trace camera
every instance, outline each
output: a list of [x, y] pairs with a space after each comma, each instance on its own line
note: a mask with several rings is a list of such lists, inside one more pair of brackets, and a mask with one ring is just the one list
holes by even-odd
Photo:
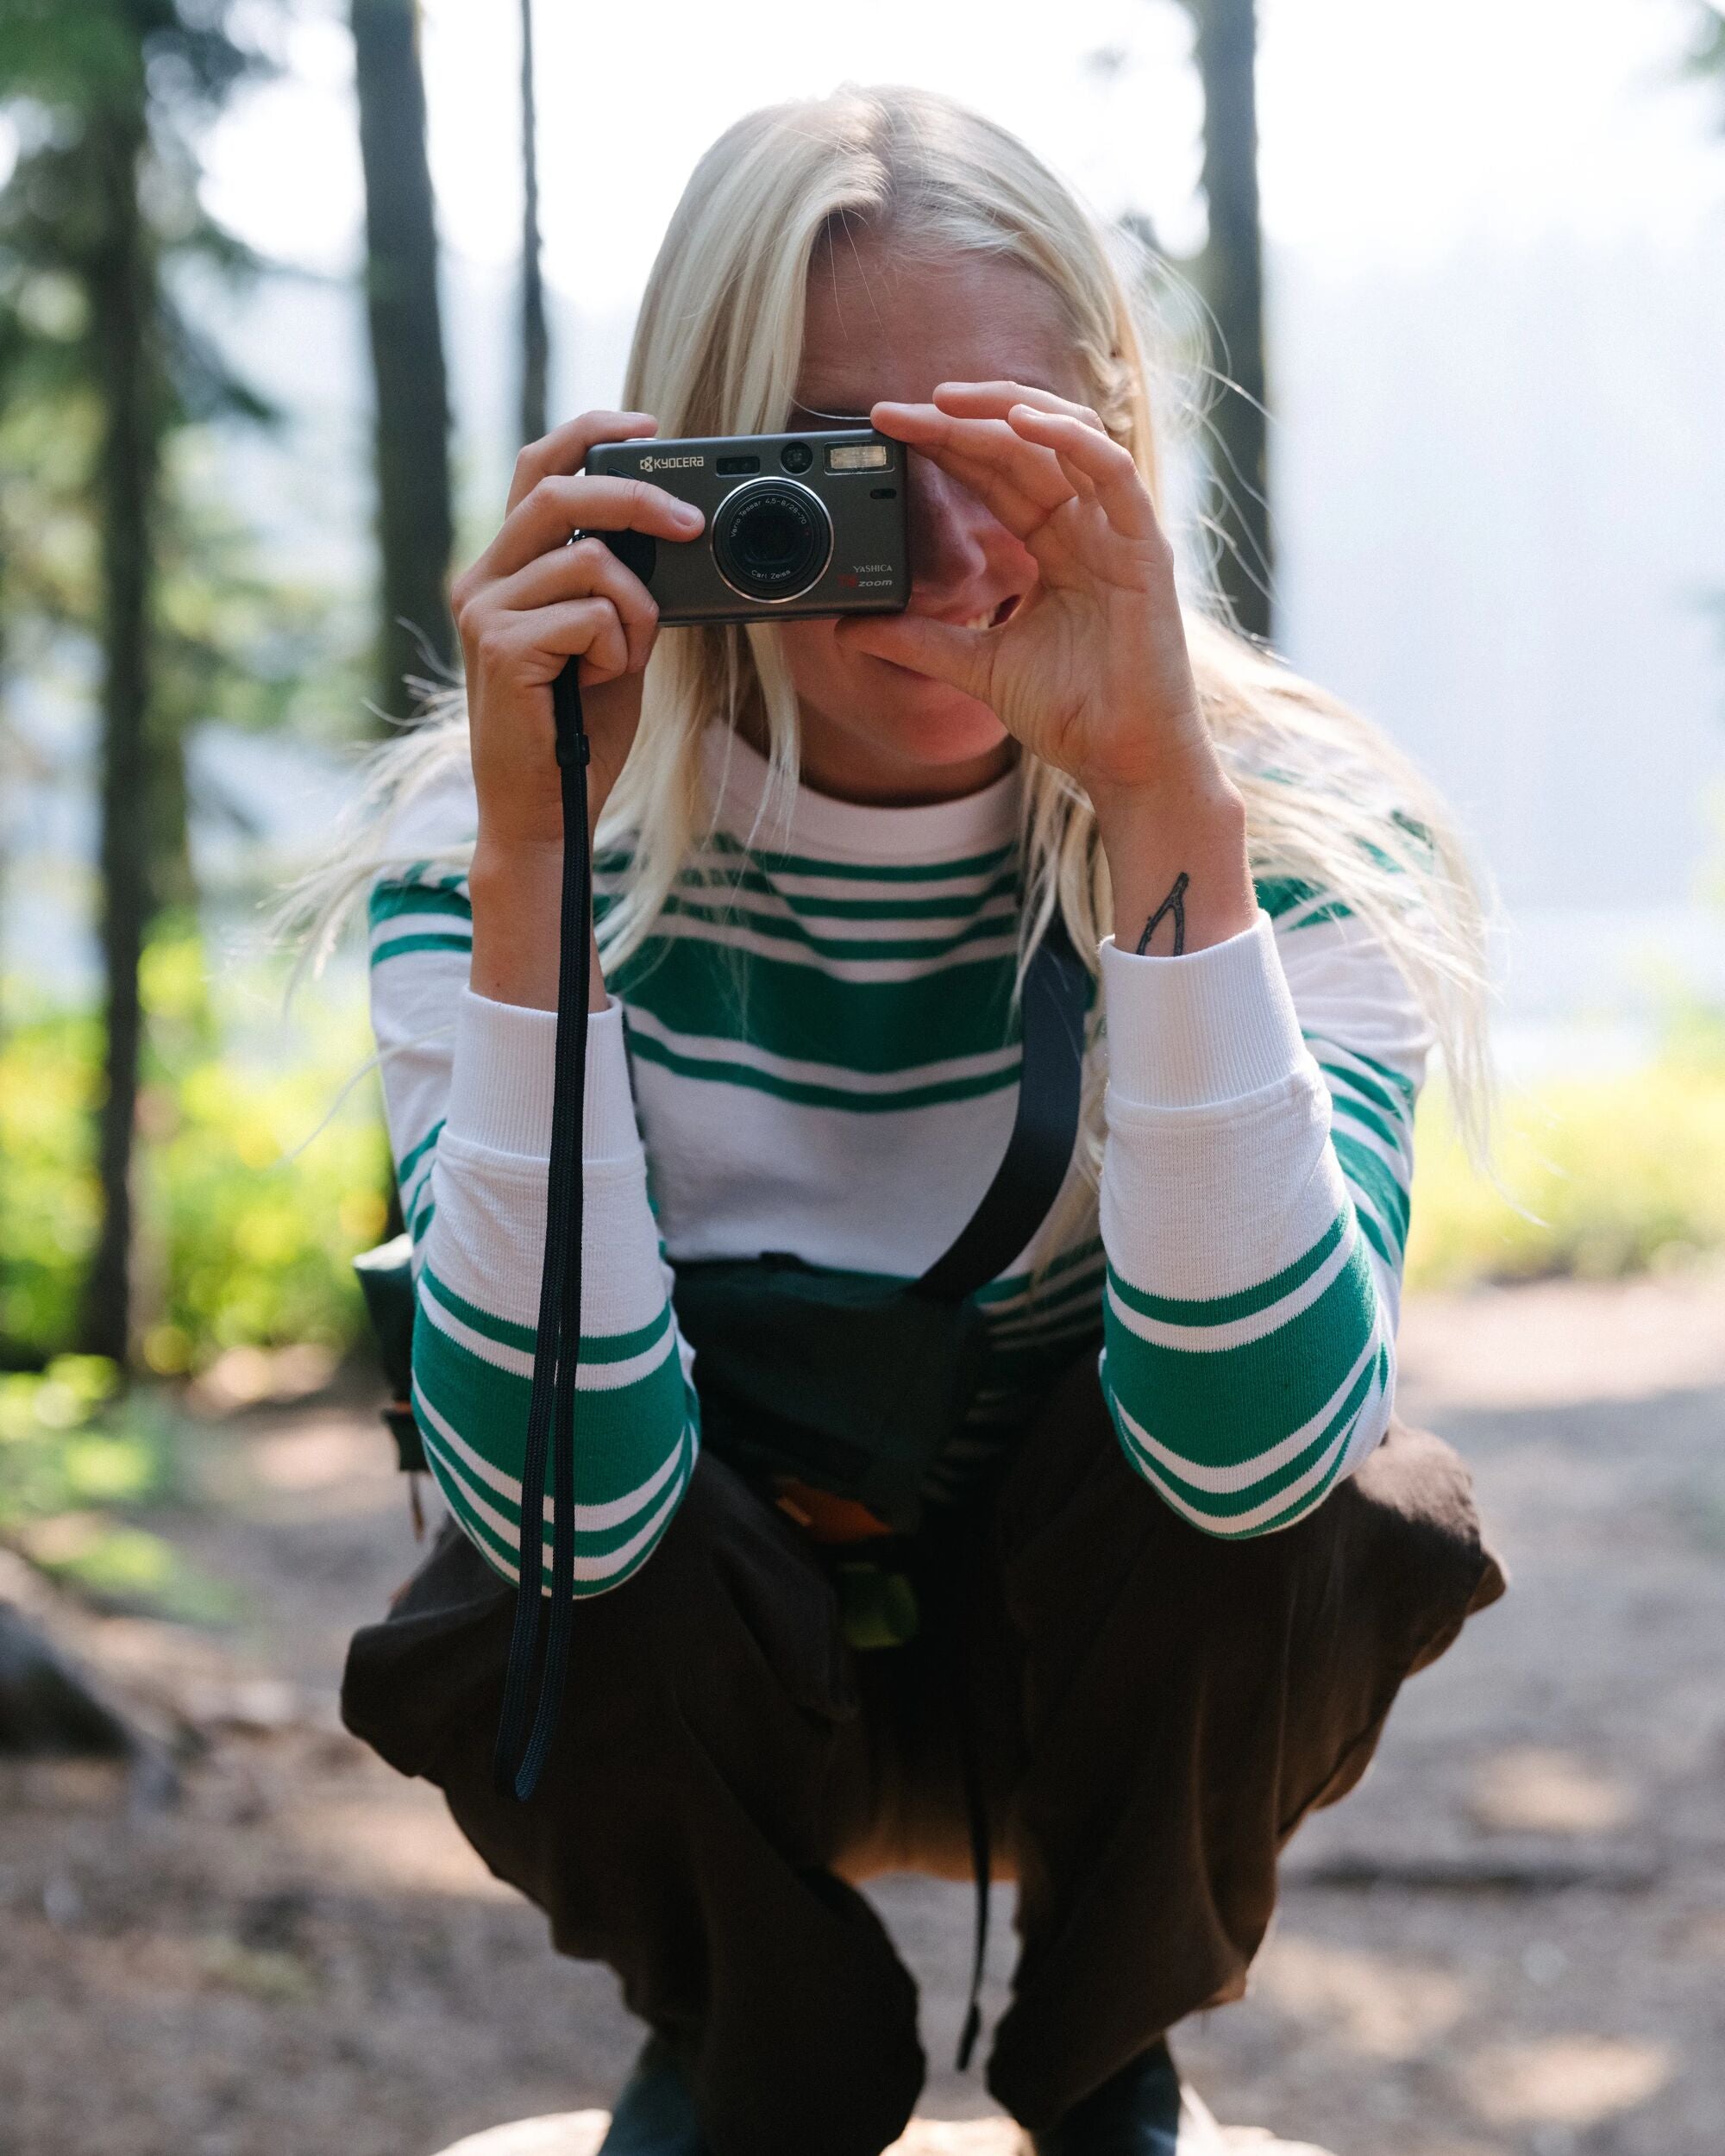
[[583, 466], [587, 473], [639, 478], [699, 507], [706, 523], [693, 540], [673, 542], [632, 530], [596, 532], [654, 595], [662, 625], [903, 611], [910, 597], [906, 509], [906, 459], [902, 445], [869, 428], [819, 432], [662, 440], [648, 437], [594, 445]]

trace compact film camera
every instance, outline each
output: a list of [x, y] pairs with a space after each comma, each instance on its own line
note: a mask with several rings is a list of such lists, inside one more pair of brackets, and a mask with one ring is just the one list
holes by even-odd
[[584, 462], [587, 473], [643, 479], [700, 508], [706, 523], [694, 539], [674, 542], [632, 530], [596, 532], [649, 589], [658, 605], [660, 625], [900, 611], [910, 598], [906, 511], [906, 456], [902, 445], [869, 428], [821, 432], [664, 440], [643, 438], [594, 445]]

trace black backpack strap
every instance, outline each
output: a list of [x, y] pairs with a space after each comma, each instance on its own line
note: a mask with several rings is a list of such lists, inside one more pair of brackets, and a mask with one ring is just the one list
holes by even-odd
[[1057, 908], [1026, 970], [1021, 996], [1023, 1055], [1016, 1116], [1006, 1152], [977, 1209], [948, 1249], [914, 1284], [911, 1292], [933, 1300], [960, 1301], [997, 1276], [1027, 1244], [1053, 1203], [1070, 1166], [1079, 1124], [1088, 976]]
[[[1080, 1119], [1088, 978], [1057, 908], [1026, 970], [1021, 997], [1022, 1063], [1015, 1119], [1002, 1160], [977, 1209], [950, 1245], [910, 1290], [919, 1296], [958, 1302], [998, 1275], [1028, 1244], [1053, 1204], [1070, 1167]], [[975, 1896], [972, 1964], [966, 2013], [955, 2059], [957, 2071], [966, 2071], [982, 2027], [981, 1993], [987, 1954], [991, 1876], [991, 1837], [966, 1672], [954, 1670], [950, 1702], [957, 1726]]]

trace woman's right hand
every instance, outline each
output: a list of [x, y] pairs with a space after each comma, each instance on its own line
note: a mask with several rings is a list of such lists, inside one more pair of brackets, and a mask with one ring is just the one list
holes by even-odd
[[550, 686], [571, 657], [579, 657], [584, 723], [590, 740], [589, 813], [594, 822], [622, 768], [639, 724], [643, 675], [657, 634], [657, 606], [642, 581], [595, 536], [569, 543], [572, 532], [630, 529], [672, 541], [691, 541], [703, 528], [702, 512], [650, 483], [614, 476], [589, 476], [580, 469], [595, 442], [634, 438], [656, 432], [657, 421], [645, 412], [588, 411], [524, 448], [518, 458], [505, 520], [490, 546], [452, 586], [451, 605], [463, 649], [481, 849], [560, 847], [563, 832]]
[[[586, 474], [580, 469], [593, 443], [653, 434], [658, 422], [645, 412], [591, 411], [520, 452], [504, 522], [491, 545], [453, 585], [450, 602], [463, 649], [479, 828], [469, 883], [474, 909], [473, 990], [491, 1000], [555, 1008], [563, 828], [551, 684], [575, 656], [590, 752], [588, 782], [590, 832], [624, 763], [640, 720], [643, 674], [657, 635], [657, 607], [645, 586], [597, 536], [569, 543], [572, 532], [631, 529], [675, 542], [696, 538], [705, 523], [701, 512], [647, 481]], [[604, 1009], [606, 992], [595, 962], [590, 1008]]]

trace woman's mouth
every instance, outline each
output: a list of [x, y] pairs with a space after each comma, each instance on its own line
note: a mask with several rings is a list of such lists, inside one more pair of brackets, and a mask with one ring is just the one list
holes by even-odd
[[991, 609], [954, 624], [969, 630], [981, 630], [1000, 625], [1008, 617], [1019, 603], [1018, 594], [1009, 594]]

